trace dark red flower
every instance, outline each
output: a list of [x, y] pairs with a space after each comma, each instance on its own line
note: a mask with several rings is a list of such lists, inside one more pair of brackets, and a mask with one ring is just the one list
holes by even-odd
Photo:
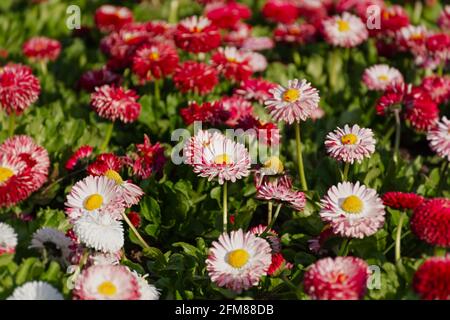
[[218, 73], [216, 69], [203, 63], [200, 63], [192, 61], [188, 61], [178, 66], [173, 76], [173, 81], [175, 82], [175, 86], [183, 93], [190, 92], [196, 92], [202, 95], [206, 94], [212, 91], [218, 82]]
[[152, 145], [148, 136], [144, 135], [144, 144], [136, 144], [136, 151], [128, 155], [124, 160], [126, 164], [132, 168], [134, 174], [142, 179], [146, 179], [150, 177], [153, 173], [159, 172], [163, 167], [165, 163], [166, 159], [164, 153], [164, 149], [159, 142]]
[[246, 131], [245, 133], [258, 139], [258, 142], [263, 143], [269, 145], [275, 145], [279, 144], [280, 140], [280, 131], [276, 124], [268, 122], [268, 123], [263, 122], [254, 116], [252, 115], [247, 115], [239, 120], [236, 127]]
[[212, 59], [213, 66], [217, 68], [223, 75], [227, 79], [239, 82], [247, 79], [251, 76], [253, 72], [250, 63], [249, 56], [243, 52], [239, 50], [234, 47], [228, 47], [224, 48], [220, 48], [217, 52], [213, 54]]
[[112, 170], [116, 172], [120, 171], [123, 165], [123, 161], [117, 156], [112, 153], [105, 153], [99, 155], [92, 164], [88, 165], [87, 171], [89, 175], [100, 176], [104, 175], [108, 170]]
[[413, 279], [413, 285], [414, 289], [420, 296], [423, 300], [450, 300], [450, 254], [445, 257], [433, 257], [426, 260], [419, 268], [416, 272]]
[[89, 92], [93, 92], [95, 89], [95, 87], [99, 87], [105, 85], [114, 85], [119, 86], [122, 82], [123, 79], [121, 75], [117, 74], [105, 67], [95, 70], [90, 70], [84, 73], [80, 78], [78, 85], [81, 88]]
[[384, 205], [396, 209], [414, 209], [420, 205], [425, 199], [421, 196], [414, 193], [394, 192], [386, 192], [382, 197]]
[[190, 101], [187, 108], [183, 108], [179, 111], [186, 125], [189, 125], [196, 121], [204, 122], [210, 124], [214, 126], [224, 124], [229, 117], [229, 112], [225, 111], [222, 104], [216, 101], [214, 102], [206, 102], [200, 105], [194, 101]]
[[441, 77], [439, 76], [434, 75], [426, 77], [422, 80], [421, 86], [425, 91], [429, 93], [432, 99], [438, 104], [447, 103], [450, 99], [450, 76], [445, 76]]
[[243, 22], [239, 22], [232, 28], [223, 33], [223, 42], [228, 45], [239, 47], [243, 46], [245, 41], [249, 39], [251, 36], [251, 26]]
[[376, 107], [376, 111], [378, 115], [385, 115], [390, 113], [396, 109], [401, 109], [406, 89], [406, 84], [402, 83], [395, 83], [397, 84], [390, 85], [383, 94], [383, 95], [377, 102]]
[[240, 120], [249, 115], [253, 115], [253, 107], [251, 103], [240, 96], [224, 97], [219, 101], [225, 111], [228, 113], [228, 117], [226, 120], [225, 124], [231, 127], [236, 126]]
[[298, 18], [299, 14], [298, 9], [296, 5], [289, 1], [283, 0], [268, 0], [265, 4], [262, 9], [262, 13], [264, 17], [271, 21], [286, 24], [290, 24], [294, 22]]
[[409, 25], [410, 23], [407, 13], [403, 7], [398, 5], [393, 5], [393, 6], [382, 9], [380, 17], [381, 29], [372, 29], [368, 32], [375, 33], [379, 33], [379, 32], [383, 33], [392, 34], [396, 32], [402, 28]]
[[174, 27], [165, 21], [161, 20], [152, 20], [154, 21], [149, 21], [145, 23], [145, 25], [146, 29], [149, 34], [156, 42], [160, 42], [165, 40], [169, 40], [172, 42], [175, 29]]
[[139, 213], [137, 212], [132, 211], [127, 214], [127, 215], [130, 221], [133, 225], [133, 226], [137, 228], [140, 227], [142, 219], [141, 218]]
[[108, 5], [103, 5], [96, 10], [94, 18], [97, 28], [103, 32], [116, 31], [120, 29], [125, 25], [131, 23], [133, 20], [133, 16], [132, 12], [128, 8], [119, 6]]
[[364, 18], [364, 20], [367, 16], [368, 11], [367, 10], [370, 6], [375, 5], [379, 8], [384, 9], [385, 5], [383, 0], [338, 0], [336, 4], [336, 10], [340, 13], [344, 12], [345, 11], [352, 11], [356, 13], [360, 18]]
[[153, 78], [158, 79], [169, 75], [173, 73], [178, 64], [179, 58], [176, 49], [169, 45], [161, 43], [153, 45], [144, 45], [137, 50], [133, 59], [133, 72], [139, 76], [142, 80], [150, 80]]
[[268, 275], [271, 276], [275, 277], [280, 275], [284, 270], [293, 268], [292, 264], [286, 261], [282, 254], [283, 253], [274, 253], [276, 254], [272, 254], [272, 262], [268, 270]]
[[205, 9], [205, 14], [214, 24], [220, 28], [229, 29], [235, 27], [238, 22], [242, 20], [248, 19], [251, 15], [251, 11], [246, 5], [235, 2], [230, 2], [226, 3], [215, 3], [208, 5]]
[[425, 201], [415, 209], [411, 218], [411, 230], [416, 234], [418, 238], [432, 245], [444, 247], [450, 247], [450, 199], [442, 198], [437, 198]]
[[241, 83], [239, 88], [235, 90], [235, 94], [239, 95], [243, 97], [248, 100], [252, 100], [258, 102], [262, 104], [267, 99], [271, 97], [271, 95], [268, 91], [276, 87], [276, 84], [258, 77], [257, 79], [249, 79], [245, 80]]
[[33, 37], [25, 42], [22, 48], [23, 54], [27, 57], [33, 60], [40, 61], [53, 61], [57, 59], [61, 51], [61, 43], [57, 40], [45, 37]]
[[203, 17], [192, 16], [181, 21], [178, 24], [174, 35], [174, 39], [177, 47], [185, 51], [195, 53], [208, 52], [220, 46], [221, 38], [218, 28], [207, 18]]
[[87, 158], [91, 155], [93, 151], [93, 147], [92, 147], [88, 145], [83, 145], [74, 152], [73, 154], [68, 160], [65, 165], [66, 170], [73, 170], [79, 162], [83, 159]]
[[297, 44], [303, 44], [311, 42], [315, 39], [316, 33], [316, 28], [312, 24], [302, 23], [303, 24], [296, 23], [287, 25], [283, 24], [279, 24], [274, 31], [274, 37], [275, 41], [280, 42], [292, 43]]
[[425, 44], [428, 50], [434, 53], [437, 52], [448, 51], [450, 46], [450, 35], [443, 33], [439, 33], [428, 36], [426, 39]]
[[428, 130], [435, 125], [439, 118], [439, 110], [437, 104], [433, 100], [429, 94], [420, 87], [414, 87], [410, 92], [406, 94], [404, 99], [406, 108], [405, 118], [410, 121], [411, 125], [418, 131], [424, 131]]

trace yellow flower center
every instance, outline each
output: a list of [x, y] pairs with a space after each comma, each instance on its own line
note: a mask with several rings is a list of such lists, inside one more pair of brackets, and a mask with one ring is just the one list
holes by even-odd
[[389, 80], [389, 77], [386, 75], [382, 75], [378, 76], [378, 79], [381, 81], [385, 82]]
[[345, 282], [348, 278], [349, 277], [345, 274], [341, 273], [336, 273], [338, 274], [334, 274], [333, 277], [335, 281], [333, 282], [341, 284]]
[[160, 56], [158, 52], [154, 51], [155, 52], [151, 52], [148, 57], [150, 60], [155, 61], [159, 60]]
[[2, 183], [6, 181], [15, 174], [14, 173], [14, 172], [8, 168], [4, 167], [0, 167], [0, 183]]
[[228, 253], [227, 261], [232, 267], [236, 268], [240, 268], [244, 266], [248, 261], [250, 256], [248, 252], [246, 250], [242, 249], [238, 249], [232, 251]]
[[346, 145], [351, 144], [353, 145], [354, 144], [357, 142], [358, 138], [355, 134], [347, 134], [343, 136], [342, 135], [341, 142]]
[[196, 26], [192, 28], [192, 32], [197, 33], [203, 32], [202, 31], [202, 29], [197, 26]]
[[84, 206], [86, 210], [91, 211], [98, 209], [102, 206], [103, 202], [103, 197], [99, 194], [92, 194], [94, 195], [90, 195], [85, 201]]
[[232, 163], [232, 160], [230, 156], [226, 154], [219, 154], [221, 155], [217, 155], [214, 160], [215, 163], [221, 165], [227, 165]]
[[105, 296], [112, 296], [116, 294], [117, 290], [116, 286], [111, 282], [109, 281], [105, 281], [99, 285], [97, 289], [98, 293]]
[[337, 21], [338, 29], [341, 32], [346, 32], [350, 30], [350, 26], [348, 22], [344, 20], [339, 20]]
[[416, 34], [412, 34], [410, 38], [412, 40], [422, 40], [423, 36], [423, 35], [419, 33], [414, 33]]
[[341, 207], [345, 212], [353, 214], [357, 214], [361, 212], [364, 206], [362, 201], [358, 196], [352, 195], [346, 198], [345, 198], [341, 205]]
[[282, 161], [276, 156], [272, 156], [264, 163], [264, 167], [267, 169], [269, 169], [271, 173], [275, 174], [279, 174], [283, 172], [284, 170], [284, 166]]
[[110, 169], [105, 172], [104, 176], [115, 181], [117, 185], [121, 185], [123, 183], [123, 179], [121, 177], [119, 173], [114, 170], [113, 170]]
[[298, 89], [296, 89], [290, 88], [285, 91], [282, 96], [282, 99], [287, 102], [294, 102], [298, 100], [300, 96], [300, 93]]

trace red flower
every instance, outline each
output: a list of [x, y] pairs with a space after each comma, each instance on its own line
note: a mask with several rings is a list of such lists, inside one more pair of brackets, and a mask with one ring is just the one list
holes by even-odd
[[14, 113], [19, 115], [33, 103], [37, 100], [41, 89], [39, 81], [32, 73], [31, 68], [20, 64], [9, 64], [0, 70], [0, 105], [6, 112], [8, 114]]
[[81, 159], [87, 158], [91, 155], [93, 151], [93, 147], [92, 147], [88, 145], [84, 145], [77, 149], [73, 154], [68, 160], [66, 163], [65, 168], [68, 170], [73, 170]]
[[271, 97], [269, 91], [277, 86], [273, 83], [268, 81], [261, 78], [257, 79], [248, 79], [243, 81], [238, 89], [236, 89], [235, 94], [243, 96], [245, 99], [250, 100], [256, 101], [262, 104], [267, 99]]
[[60, 42], [54, 39], [49, 38], [45, 37], [33, 37], [24, 43], [22, 50], [24, 55], [29, 58], [33, 60], [40, 61], [53, 61], [57, 59], [59, 55], [61, 50], [61, 46]]
[[133, 225], [133, 226], [137, 228], [140, 227], [141, 223], [141, 218], [138, 212], [130, 211], [127, 215], [130, 221]]
[[448, 51], [450, 46], [450, 35], [443, 33], [436, 33], [438, 34], [434, 34], [427, 37], [425, 42], [426, 48], [430, 51], [434, 53], [437, 52]]
[[336, 4], [336, 10], [341, 13], [341, 12], [348, 11], [353, 11], [361, 18], [366, 18], [367, 14], [367, 10], [369, 6], [375, 5], [380, 8], [382, 9], [385, 7], [384, 0], [339, 0]]
[[210, 19], [214, 24], [220, 28], [229, 29], [235, 27], [240, 20], [247, 19], [251, 16], [251, 11], [246, 5], [234, 2], [229, 2], [227, 3], [216, 3], [209, 5], [205, 8], [205, 13], [208, 19]]
[[121, 170], [123, 163], [121, 159], [117, 156], [112, 153], [105, 153], [99, 155], [93, 163], [88, 166], [87, 171], [89, 175], [99, 176], [104, 175], [108, 170], [112, 170], [117, 172]]
[[393, 34], [399, 30], [403, 27], [408, 26], [410, 23], [407, 13], [403, 7], [398, 5], [394, 5], [387, 8], [383, 8], [380, 15], [381, 21], [381, 29], [372, 29], [368, 32], [375, 33], [380, 33], [378, 32], [384, 33]]
[[246, 134], [250, 134], [250, 135], [254, 134], [254, 137], [258, 139], [259, 142], [269, 145], [275, 145], [279, 144], [280, 140], [280, 131], [275, 123], [265, 123], [260, 120], [252, 115], [247, 115], [238, 121], [236, 127], [246, 131]]
[[268, 270], [268, 275], [275, 277], [280, 275], [284, 270], [293, 268], [292, 264], [286, 261], [281, 253], [274, 253], [276, 254], [272, 254], [272, 262]]
[[251, 36], [251, 26], [245, 23], [241, 22], [239, 22], [232, 28], [223, 34], [223, 42], [228, 45], [239, 47], [243, 46], [246, 40], [248, 40]]
[[162, 21], [152, 20], [154, 21], [149, 21], [145, 23], [145, 27], [150, 36], [154, 41], [159, 42], [166, 40], [171, 40], [172, 43], [173, 36], [175, 29], [174, 27], [165, 21], [160, 20]]
[[122, 76], [115, 73], [105, 67], [95, 70], [90, 70], [86, 72], [81, 76], [79, 81], [78, 86], [85, 90], [92, 93], [95, 89], [95, 87], [99, 87], [105, 85], [114, 85], [119, 86], [122, 82], [123, 79]]
[[397, 83], [389, 86], [386, 90], [383, 95], [378, 101], [376, 105], [376, 111], [378, 115], [385, 115], [391, 112], [396, 109], [401, 109], [405, 93], [406, 87], [405, 83]]
[[384, 205], [396, 209], [414, 209], [420, 205], [425, 199], [421, 196], [414, 193], [394, 192], [386, 192], [382, 197]]
[[220, 46], [221, 38], [218, 28], [212, 24], [210, 20], [204, 17], [193, 16], [183, 20], [178, 24], [174, 35], [174, 39], [177, 47], [188, 52], [197, 53], [204, 52], [208, 52]]
[[413, 279], [413, 285], [414, 289], [420, 296], [423, 300], [450, 300], [450, 254], [445, 257], [433, 257], [426, 260], [419, 268], [416, 272]]
[[439, 110], [437, 105], [432, 99], [430, 95], [420, 87], [414, 87], [405, 97], [405, 103], [406, 109], [405, 118], [410, 121], [411, 125], [418, 131], [424, 131], [428, 130], [435, 125], [439, 118]]
[[436, 198], [424, 202], [414, 210], [411, 220], [411, 228], [418, 238], [432, 245], [444, 247], [450, 247], [450, 199], [440, 198]]
[[190, 125], [195, 121], [199, 121], [203, 122], [208, 123], [214, 126], [218, 125], [222, 125], [229, 117], [229, 112], [225, 111], [221, 103], [217, 102], [206, 102], [200, 105], [196, 101], [191, 101], [186, 108], [181, 109], [180, 113], [186, 125]]
[[450, 77], [446, 76], [442, 77], [432, 75], [432, 76], [425, 77], [422, 81], [421, 86], [422, 89], [430, 94], [431, 98], [438, 104], [442, 104], [448, 102], [450, 99]]
[[225, 124], [231, 127], [236, 126], [240, 120], [249, 115], [253, 115], [253, 107], [251, 103], [243, 98], [239, 96], [233, 96], [229, 97], [224, 97], [219, 101], [225, 111], [229, 114]]
[[289, 24], [294, 22], [298, 18], [299, 14], [297, 6], [289, 1], [281, 0], [268, 0], [263, 7], [262, 10], [264, 17], [271, 21], [285, 24]]
[[150, 177], [152, 173], [159, 172], [163, 167], [166, 160], [164, 153], [164, 149], [159, 142], [153, 145], [152, 145], [147, 135], [144, 135], [144, 144], [136, 144], [136, 152], [131, 153], [130, 155], [125, 158], [125, 163], [132, 168], [133, 174], [143, 179], [146, 179]]
[[252, 69], [250, 65], [249, 56], [244, 53], [233, 47], [228, 47], [224, 48], [220, 48], [217, 52], [213, 54], [212, 59], [213, 64], [224, 76], [227, 79], [239, 82], [248, 79], [253, 73]]
[[274, 37], [275, 41], [282, 42], [292, 43], [297, 44], [303, 44], [308, 43], [313, 41], [316, 35], [316, 28], [311, 24], [304, 23], [300, 24], [298, 23], [294, 23], [288, 25], [280, 24], [275, 28], [274, 33]]
[[150, 80], [152, 77], [158, 79], [169, 75], [173, 73], [178, 64], [179, 59], [175, 47], [161, 43], [154, 45], [144, 45], [137, 50], [133, 60], [133, 72], [139, 76], [142, 80]]
[[119, 119], [123, 122], [126, 123], [134, 122], [139, 116], [141, 109], [141, 105], [137, 102], [138, 96], [134, 90], [127, 90], [121, 87], [118, 87], [107, 85], [96, 88], [94, 93], [91, 94], [91, 104], [95, 111], [102, 117], [112, 121]]
[[116, 31], [120, 29], [125, 25], [133, 21], [133, 16], [132, 12], [128, 8], [110, 5], [103, 5], [96, 10], [94, 18], [96, 25], [102, 32]]
[[212, 91], [218, 82], [218, 74], [216, 69], [203, 63], [200, 63], [192, 61], [188, 61], [179, 66], [178, 66], [173, 77], [173, 81], [175, 82], [175, 86], [182, 92], [185, 93], [190, 91], [195, 92], [202, 95], [206, 94]]

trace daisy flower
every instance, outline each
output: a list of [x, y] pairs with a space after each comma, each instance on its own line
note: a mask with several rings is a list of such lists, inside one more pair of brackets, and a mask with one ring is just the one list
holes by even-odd
[[70, 238], [66, 237], [65, 233], [53, 228], [44, 227], [37, 230], [32, 236], [31, 243], [29, 246], [30, 249], [35, 249], [39, 251], [44, 252], [49, 256], [54, 258], [64, 264], [68, 262], [70, 257], [71, 252], [69, 247], [72, 243]]
[[144, 80], [151, 80], [152, 78], [159, 79], [168, 76], [174, 72], [178, 64], [179, 58], [176, 49], [170, 45], [162, 43], [160, 43], [153, 45], [144, 45], [137, 50], [133, 59], [133, 64], [132, 69], [134, 73]]
[[141, 105], [136, 101], [140, 98], [135, 91], [130, 89], [125, 89], [121, 87], [117, 87], [108, 85], [104, 85], [96, 88], [94, 93], [91, 94], [91, 104], [93, 108], [98, 114], [101, 117], [115, 122], [118, 119], [125, 123], [130, 123], [136, 121], [140, 114], [141, 110]]
[[238, 22], [235, 26], [230, 29], [223, 31], [223, 36], [222, 40], [223, 44], [229, 45], [230, 46], [234, 46], [243, 48], [243, 43], [244, 45], [245, 40], [251, 37], [251, 26], [243, 22]]
[[4, 109], [8, 115], [13, 113], [19, 115], [32, 104], [37, 101], [41, 89], [39, 79], [33, 75], [31, 68], [20, 64], [9, 64], [0, 69], [0, 107]]
[[185, 51], [195, 53], [208, 52], [220, 46], [221, 38], [218, 28], [206, 17], [202, 17], [192, 16], [180, 21], [176, 29], [174, 36], [175, 43], [177, 47]]
[[271, 96], [270, 90], [276, 87], [276, 84], [265, 80], [261, 78], [255, 79], [250, 78], [241, 82], [240, 87], [236, 89], [235, 93], [241, 96], [245, 99], [249, 100], [256, 101], [262, 104], [266, 100], [270, 98]]
[[435, 76], [434, 75], [423, 78], [420, 87], [429, 93], [432, 99], [438, 104], [442, 104], [448, 102], [450, 99], [450, 76]]
[[265, 4], [262, 9], [262, 13], [267, 20], [275, 22], [287, 24], [295, 22], [299, 15], [298, 9], [296, 5], [290, 1], [284, 0], [268, 0]]
[[120, 249], [119, 251], [111, 253], [97, 252], [95, 252], [89, 255], [89, 260], [88, 260], [91, 265], [119, 265], [122, 257], [122, 253]]
[[430, 200], [425, 201], [419, 206], [414, 209], [410, 222], [411, 229], [416, 236], [423, 241], [424, 241], [431, 245], [443, 247], [450, 247], [450, 230], [448, 227], [450, 223], [450, 199], [442, 198], [435, 198]]
[[[202, 177], [207, 177], [209, 181], [218, 178], [219, 184], [223, 184], [224, 182], [229, 180], [233, 182], [249, 175], [251, 163], [250, 156], [246, 148], [243, 144], [237, 143], [217, 132], [211, 136], [210, 144], [201, 146], [197, 157], [198, 161], [194, 162], [193, 169], [195, 173], [197, 173]], [[197, 135], [190, 139], [191, 144], [196, 144]]]
[[409, 25], [404, 27], [397, 31], [396, 36], [396, 40], [398, 44], [404, 51], [409, 49], [413, 51], [422, 50], [424, 46], [426, 38], [429, 32], [424, 26], [417, 26]]
[[323, 31], [327, 42], [335, 46], [346, 47], [353, 47], [357, 46], [363, 42], [368, 38], [368, 32], [366, 26], [360, 18], [345, 11], [342, 15], [337, 15], [333, 17], [326, 19], [323, 23]]
[[305, 44], [313, 41], [316, 35], [317, 31], [314, 25], [306, 23], [293, 23], [288, 25], [284, 24], [278, 24], [273, 33], [275, 41], [280, 42], [290, 43], [297, 44]]
[[274, 41], [269, 37], [256, 37], [250, 36], [252, 37], [247, 37], [243, 42], [241, 47], [245, 50], [258, 51], [273, 49], [274, 45]]
[[433, 257], [426, 260], [418, 269], [414, 275], [413, 282], [413, 288], [423, 300], [450, 300], [450, 255], [443, 257]]
[[100, 69], [90, 70], [82, 74], [78, 82], [78, 87], [82, 88], [88, 92], [94, 92], [96, 87], [100, 87], [104, 85], [111, 85], [120, 86], [123, 80], [122, 76], [113, 72], [106, 67]]
[[24, 284], [19, 287], [15, 288], [15, 289], [11, 296], [6, 299], [8, 300], [64, 300], [62, 294], [52, 286], [46, 282], [40, 281], [32, 281]]
[[199, 104], [195, 101], [189, 101], [187, 107], [180, 109], [180, 114], [185, 124], [189, 125], [197, 121], [214, 126], [222, 125], [228, 120], [229, 116], [229, 112], [225, 110], [223, 105], [219, 101], [207, 102], [202, 103], [204, 104]]
[[30, 59], [36, 61], [41, 61], [45, 62], [50, 61], [55, 61], [60, 54], [61, 48], [61, 43], [57, 40], [45, 37], [33, 37], [25, 42], [22, 48], [23, 54]]
[[435, 152], [441, 157], [450, 161], [450, 120], [444, 116], [441, 121], [439, 121], [435, 127], [428, 131], [427, 138], [429, 141], [430, 148]]
[[223, 233], [218, 240], [213, 242], [206, 262], [208, 274], [213, 282], [220, 287], [224, 287], [232, 290], [238, 293], [258, 284], [262, 276], [266, 275], [271, 263], [271, 249], [269, 243], [265, 240], [256, 236], [249, 232], [245, 233], [240, 229], [229, 234]]
[[407, 209], [415, 209], [425, 201], [424, 197], [414, 193], [394, 192], [387, 192], [382, 196], [383, 204], [386, 206], [396, 209], [404, 210]]
[[380, 99], [377, 101], [376, 108], [376, 113], [381, 116], [384, 116], [402, 108], [403, 101], [405, 96], [406, 92], [410, 90], [410, 86], [403, 83], [393, 83], [387, 87]]
[[0, 222], [0, 256], [4, 254], [13, 254], [17, 245], [18, 241], [18, 238], [16, 233], [12, 227], [5, 223]]
[[66, 199], [66, 211], [71, 219], [76, 219], [88, 213], [94, 212], [98, 212], [102, 214], [109, 215], [120, 220], [121, 215], [124, 210], [124, 204], [117, 187], [116, 181], [105, 176], [89, 176], [77, 182], [72, 188]]
[[364, 260], [354, 257], [337, 257], [335, 258], [325, 258], [318, 261], [307, 269], [304, 278], [304, 285], [305, 291], [312, 299], [319, 300], [358, 300], [363, 298], [366, 290], [366, 285], [369, 274], [368, 265]]
[[438, 19], [438, 23], [439, 27], [445, 31], [450, 31], [450, 5], [446, 5], [443, 9]]
[[138, 283], [139, 288], [140, 296], [139, 300], [159, 300], [160, 294], [160, 293], [157, 288], [153, 285], [148, 283], [144, 276], [141, 276], [134, 272], [134, 276], [135, 276]]
[[293, 264], [287, 262], [281, 253], [276, 253], [272, 255], [272, 261], [270, 266], [268, 270], [268, 275], [273, 277], [277, 277], [278, 276], [285, 270], [289, 270], [293, 268]]
[[114, 6], [109, 4], [100, 6], [95, 12], [94, 18], [96, 26], [100, 31], [105, 32], [117, 31], [123, 26], [133, 21], [133, 15], [130, 9], [120, 6]]
[[92, 147], [88, 145], [83, 145], [77, 149], [67, 161], [64, 167], [68, 170], [73, 170], [77, 165], [80, 162], [84, 159], [90, 157], [93, 151], [93, 147]]
[[220, 28], [227, 29], [232, 28], [238, 24], [242, 20], [248, 19], [251, 15], [251, 11], [248, 6], [240, 3], [234, 2], [222, 3], [218, 2], [206, 6], [205, 10], [205, 14], [208, 19], [212, 21], [213, 24]]
[[276, 88], [268, 90], [273, 96], [265, 101], [265, 105], [273, 119], [276, 121], [284, 121], [291, 124], [295, 121], [304, 121], [311, 116], [311, 113], [318, 108], [318, 104], [320, 99], [317, 89], [313, 88], [310, 83], [305, 80], [293, 79], [295, 80], [289, 80], [287, 88], [279, 84]]
[[115, 220], [110, 214], [103, 214], [96, 212], [91, 212], [84, 215], [77, 219], [74, 223], [73, 229], [79, 241], [88, 247], [106, 253], [112, 253], [116, 252], [122, 248], [124, 244], [124, 233], [121, 221]]
[[232, 80], [238, 82], [245, 80], [249, 78], [253, 72], [252, 68], [251, 68], [249, 56], [245, 52], [241, 51], [234, 47], [228, 47], [224, 48], [220, 48], [217, 52], [213, 54], [212, 59], [213, 66], [219, 70], [223, 75], [227, 79]]
[[124, 266], [100, 265], [96, 265], [83, 270], [83, 271], [77, 279], [73, 293], [75, 299], [84, 300], [136, 300], [140, 298], [139, 288], [139, 284], [135, 276]]
[[253, 73], [254, 72], [262, 72], [266, 70], [268, 65], [268, 63], [266, 57], [260, 53], [251, 51], [248, 51], [243, 54], [247, 57], [248, 63]]
[[253, 105], [242, 97], [240, 96], [234, 95], [230, 97], [224, 97], [220, 99], [220, 104], [225, 112], [227, 113], [227, 118], [225, 124], [231, 127], [236, 126], [239, 122], [239, 120], [249, 115], [253, 115]]
[[385, 64], [379, 64], [366, 69], [364, 72], [362, 79], [365, 84], [369, 90], [379, 90], [383, 91], [391, 84], [399, 82], [403, 82], [403, 77], [401, 73], [396, 69]]
[[361, 128], [357, 125], [350, 126], [346, 124], [343, 129], [339, 128], [332, 132], [328, 133], [325, 141], [325, 145], [327, 152], [330, 156], [338, 161], [341, 161], [353, 164], [355, 160], [360, 164], [364, 158], [369, 158], [375, 151], [375, 146], [376, 140], [374, 139], [374, 135], [371, 129]]
[[[276, 231], [270, 228], [267, 231], [265, 238], [269, 243], [273, 254], [279, 253], [281, 250], [281, 241]], [[264, 233], [268, 226], [260, 224], [250, 229], [249, 232], [255, 235], [255, 236], [259, 237]]]
[[322, 208], [319, 214], [323, 221], [329, 223], [334, 233], [343, 237], [356, 238], [362, 238], [373, 235], [383, 226], [385, 219], [385, 210], [382, 201], [378, 196], [375, 190], [366, 187], [358, 182], [354, 184], [349, 182], [343, 182], [329, 189], [326, 196], [321, 201]]
[[257, 142], [271, 146], [272, 145], [278, 145], [281, 139], [280, 135], [280, 131], [278, 127], [275, 123], [265, 122], [252, 115], [247, 115], [240, 118], [236, 126], [236, 127], [245, 131], [245, 134], [253, 138], [257, 138]]
[[297, 211], [301, 211], [305, 208], [306, 200], [304, 193], [299, 191], [292, 190], [292, 181], [290, 177], [286, 176], [282, 176], [281, 178], [275, 178], [274, 180], [266, 179], [257, 189], [256, 198], [259, 199], [269, 201], [273, 201], [284, 204], [292, 208]]
[[204, 95], [212, 91], [219, 81], [218, 76], [218, 71], [214, 68], [203, 63], [199, 63], [194, 61], [187, 61], [177, 67], [173, 76], [173, 80], [177, 89], [184, 93], [191, 92], [195, 92], [201, 95]]
[[405, 109], [405, 117], [410, 123], [415, 130], [420, 131], [425, 131], [429, 130], [436, 125], [439, 119], [439, 109], [437, 105], [433, 100], [429, 94], [423, 88], [419, 87], [413, 87], [411, 91], [406, 94], [404, 98]]
[[166, 158], [164, 154], [164, 147], [159, 143], [152, 144], [148, 136], [144, 134], [144, 143], [135, 145], [136, 152], [131, 153], [125, 157], [125, 161], [128, 166], [132, 168], [133, 174], [137, 176], [142, 179], [147, 179], [153, 174], [160, 172], [163, 168], [166, 161]]

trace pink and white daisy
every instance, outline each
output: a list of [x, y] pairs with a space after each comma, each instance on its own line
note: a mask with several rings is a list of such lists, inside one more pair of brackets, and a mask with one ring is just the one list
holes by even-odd
[[24, 55], [30, 59], [30, 60], [46, 62], [51, 61], [55, 61], [58, 57], [61, 51], [61, 44], [58, 40], [45, 37], [33, 37], [25, 42], [22, 49]]
[[14, 229], [9, 225], [5, 223], [0, 222], [0, 257], [4, 254], [13, 254], [14, 252], [18, 242], [18, 238], [16, 233]]
[[291, 124], [295, 121], [304, 121], [311, 116], [311, 114], [318, 106], [320, 99], [317, 89], [312, 87], [310, 83], [303, 79], [303, 80], [294, 79], [288, 81], [288, 86], [286, 87], [279, 85], [269, 91], [273, 96], [265, 101], [265, 105], [273, 119], [276, 121], [284, 121]]
[[254, 73], [258, 72], [262, 72], [266, 70], [268, 65], [268, 63], [266, 57], [260, 53], [251, 51], [247, 51], [244, 55], [247, 56], [247, 59], [251, 69]]
[[419, 26], [409, 25], [400, 29], [396, 34], [396, 40], [398, 44], [404, 50], [410, 49], [414, 52], [420, 51], [425, 48], [425, 43], [427, 36], [430, 32], [423, 26]]
[[301, 211], [305, 208], [306, 200], [304, 193], [299, 191], [292, 190], [292, 181], [290, 177], [286, 176], [282, 176], [281, 178], [269, 179], [264, 179], [263, 183], [257, 188], [256, 198], [259, 199], [269, 201], [273, 201], [284, 204], [291, 207], [297, 211]]
[[242, 51], [234, 47], [226, 47], [224, 48], [219, 48], [218, 50], [212, 57], [213, 66], [217, 68], [223, 75], [226, 79], [233, 80], [239, 82], [248, 79], [252, 75], [253, 71], [250, 62], [251, 57], [249, 56], [247, 52]]
[[240, 229], [229, 234], [223, 233], [218, 240], [213, 242], [206, 262], [208, 274], [213, 282], [220, 287], [224, 287], [239, 293], [250, 288], [258, 284], [262, 276], [266, 275], [271, 263], [271, 249], [269, 243], [265, 240], [256, 236], [249, 232], [245, 233]]
[[439, 121], [435, 127], [428, 131], [427, 138], [429, 140], [430, 148], [440, 156], [440, 157], [445, 158], [450, 162], [450, 120], [444, 116], [441, 121]]
[[248, 100], [253, 100], [258, 102], [262, 104], [265, 100], [269, 99], [271, 95], [270, 90], [276, 87], [276, 84], [260, 78], [258, 79], [248, 79], [242, 82], [240, 86], [235, 93], [243, 97]]
[[207, 177], [209, 181], [218, 178], [219, 184], [223, 184], [224, 182], [229, 180], [233, 182], [249, 175], [251, 163], [250, 156], [246, 147], [242, 144], [235, 142], [221, 134], [216, 132], [210, 136], [201, 131], [195, 135], [197, 136], [192, 137], [185, 148], [185, 153], [188, 163], [192, 165], [195, 173], [202, 177]]
[[350, 182], [343, 182], [329, 189], [326, 196], [321, 201], [322, 210], [319, 213], [323, 221], [329, 223], [334, 233], [343, 237], [356, 238], [363, 238], [372, 235], [380, 229], [384, 223], [385, 208], [382, 201], [375, 190], [366, 187], [358, 182], [354, 184]]
[[307, 269], [304, 278], [304, 283], [305, 291], [312, 299], [319, 300], [357, 300], [362, 299], [365, 293], [367, 280], [369, 276], [368, 264], [364, 260], [354, 257], [337, 257], [335, 258], [325, 258], [318, 261]]
[[68, 170], [73, 170], [81, 160], [87, 158], [91, 155], [93, 151], [93, 147], [92, 147], [88, 145], [84, 145], [80, 147], [79, 147], [66, 162], [65, 167]]
[[[272, 251], [272, 253], [277, 253], [281, 251], [281, 241], [276, 231], [270, 228], [267, 232], [266, 235], [266, 239], [269, 243], [271, 247]], [[259, 237], [260, 236], [266, 231], [267, 227], [268, 226], [264, 225], [260, 224], [250, 229], [249, 232]]]
[[30, 281], [18, 287], [17, 286], [11, 296], [6, 299], [8, 300], [64, 300], [62, 294], [51, 285], [46, 282], [40, 281]]
[[332, 132], [331, 132], [326, 136], [325, 145], [327, 152], [330, 156], [338, 161], [341, 161], [353, 164], [355, 160], [360, 164], [364, 158], [369, 157], [375, 152], [375, 146], [376, 140], [374, 139], [374, 135], [371, 129], [361, 128], [357, 125], [350, 126], [346, 124], [343, 129], [339, 128]]
[[362, 20], [358, 17], [347, 12], [345, 12], [341, 15], [337, 15], [327, 19], [323, 23], [323, 31], [327, 42], [335, 46], [346, 47], [353, 47], [357, 46], [363, 42], [368, 38], [368, 31], [365, 25]]
[[85, 269], [77, 279], [73, 293], [74, 299], [85, 300], [136, 300], [140, 298], [139, 288], [139, 284], [135, 276], [124, 266], [100, 265], [96, 265]]
[[403, 77], [401, 73], [396, 69], [385, 64], [379, 64], [366, 69], [364, 72], [362, 79], [366, 86], [371, 90], [379, 90], [383, 91], [390, 85], [397, 83], [403, 83]]

